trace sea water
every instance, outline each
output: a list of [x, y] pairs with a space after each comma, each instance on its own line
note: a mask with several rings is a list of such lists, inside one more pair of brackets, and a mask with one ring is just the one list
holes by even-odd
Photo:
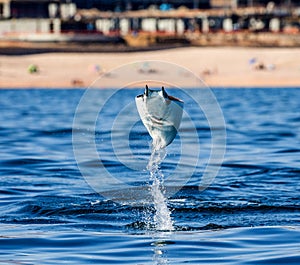
[[[0, 264], [300, 264], [300, 258], [300, 184], [300, 88], [249, 88], [233, 89], [226, 88], [213, 90], [224, 116], [226, 127], [226, 153], [221, 167], [213, 183], [201, 193], [198, 186], [203, 169], [200, 163], [186, 184], [178, 188], [173, 182], [176, 192], [170, 196], [166, 192], [166, 180], [173, 174], [180, 157], [181, 137], [193, 140], [189, 121], [183, 118], [178, 137], [159, 155], [151, 158], [151, 139], [139, 120], [133, 125], [128, 139], [117, 138], [116, 144], [122, 157], [133, 156], [141, 167], [133, 169], [121, 163], [113, 150], [111, 128], [121, 107], [120, 101], [112, 100], [107, 106], [109, 110], [98, 116], [106, 123], [101, 127], [96, 121], [95, 142], [100, 158], [87, 159], [85, 165], [91, 169], [99, 167], [99, 159], [110, 174], [123, 182], [130, 184], [138, 195], [135, 201], [129, 200], [130, 190], [119, 190], [119, 200], [113, 200], [90, 185], [80, 171], [73, 150], [72, 133], [84, 138], [92, 132], [85, 129], [89, 121], [82, 121], [82, 128], [73, 128], [74, 114], [85, 90], [50, 90], [44, 89], [0, 90], [0, 214]], [[185, 98], [185, 108], [194, 122], [200, 144], [200, 162], [205, 162], [210, 153], [212, 132], [204, 114]], [[98, 109], [97, 101], [108, 91], [95, 90], [95, 96], [86, 108], [87, 113]], [[131, 102], [141, 90], [122, 90], [122, 102]], [[132, 112], [129, 118], [139, 114]], [[128, 142], [123, 150], [123, 142]]]

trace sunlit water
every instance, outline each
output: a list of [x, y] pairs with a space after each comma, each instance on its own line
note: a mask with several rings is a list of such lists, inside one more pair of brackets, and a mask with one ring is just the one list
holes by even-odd
[[[223, 112], [226, 124], [227, 142], [226, 153], [222, 167], [212, 185], [203, 192], [199, 192], [198, 186], [204, 165], [210, 152], [211, 131], [203, 113], [184, 97], [185, 109], [193, 120], [198, 134], [201, 148], [200, 164], [188, 182], [176, 193], [169, 198], [165, 192], [165, 181], [173, 172], [179, 159], [180, 137], [176, 137], [173, 143], [162, 153], [151, 156], [150, 138], [141, 121], [136, 123], [128, 139], [131, 152], [145, 167], [139, 170], [133, 170], [123, 165], [112, 152], [110, 128], [123, 102], [131, 102], [141, 90], [126, 90], [122, 92], [122, 102], [111, 100], [108, 111], [99, 118], [96, 131], [96, 145], [101, 152], [103, 165], [117, 178], [132, 185], [140, 196], [138, 200], [130, 200], [130, 191], [119, 190], [120, 201], [112, 201], [89, 186], [80, 172], [73, 153], [72, 132], [83, 137], [89, 134], [87, 121], [82, 123], [82, 128], [73, 128], [74, 112], [85, 90], [0, 90], [0, 212], [0, 264], [300, 264], [299, 244], [300, 240], [300, 111], [300, 89], [217, 89], [213, 90]], [[188, 140], [192, 135], [190, 124], [184, 117], [180, 129], [181, 136]], [[96, 103], [106, 91], [95, 91], [95, 96], [87, 107], [87, 113], [98, 107]], [[86, 162], [87, 167], [94, 168], [100, 166], [96, 157]], [[128, 156], [125, 149], [120, 149], [120, 155]], [[143, 192], [150, 192], [150, 197], [143, 198]], [[124, 138], [115, 143], [121, 148]], [[132, 112], [130, 117], [138, 117], [138, 113]]]

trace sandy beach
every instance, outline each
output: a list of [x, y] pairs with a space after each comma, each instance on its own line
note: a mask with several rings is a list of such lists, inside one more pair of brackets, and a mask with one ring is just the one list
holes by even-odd
[[[111, 70], [128, 63], [146, 60], [161, 60], [177, 64], [188, 69], [198, 76], [203, 79], [206, 84], [213, 87], [291, 87], [300, 86], [300, 48], [245, 48], [225, 47], [211, 48], [189, 47], [164, 50], [142, 52], [120, 53], [50, 53], [30, 55], [14, 56], [0, 56], [0, 88], [60, 88], [87, 87], [103, 73], [109, 73]], [[30, 73], [29, 67], [33, 65], [37, 67], [37, 72]], [[118, 86], [118, 78], [116, 78], [116, 86]], [[110, 86], [113, 82], [110, 79]]]

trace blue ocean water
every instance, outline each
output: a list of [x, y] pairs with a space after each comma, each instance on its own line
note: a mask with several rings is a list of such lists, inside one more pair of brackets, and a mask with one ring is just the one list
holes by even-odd
[[[126, 118], [135, 120], [137, 113], [130, 108], [126, 114], [126, 104], [143, 91], [133, 89], [123, 90], [121, 95], [111, 98], [95, 122], [95, 133], [88, 130], [91, 121], [83, 119], [76, 129], [73, 123], [77, 108], [85, 91], [77, 89], [67, 90], [28, 89], [22, 90], [0, 90], [0, 214], [0, 264], [300, 264], [300, 100], [300, 88], [257, 88], [225, 89], [212, 89], [223, 113], [226, 126], [226, 153], [221, 167], [212, 184], [201, 193], [198, 186], [204, 166], [199, 165], [185, 185], [178, 188], [166, 201], [172, 223], [172, 229], [157, 229], [156, 209], [150, 198], [141, 198], [148, 192], [149, 174], [148, 170], [133, 170], [120, 162], [113, 149], [118, 147], [119, 157], [135, 157], [137, 167], [148, 161], [150, 156], [150, 138], [141, 122], [134, 123], [127, 140], [119, 136], [118, 128], [114, 128], [116, 137], [116, 147], [112, 145], [111, 129], [121, 108]], [[117, 201], [105, 196], [109, 190], [99, 194], [86, 180], [79, 168], [74, 152], [74, 137], [88, 139], [90, 134], [94, 134], [96, 149], [101, 153], [101, 165], [98, 158], [87, 157], [85, 167], [93, 169], [104, 167], [117, 179], [133, 185], [134, 194], [142, 194], [130, 201], [131, 193], [127, 190], [119, 190]], [[210, 153], [212, 131], [204, 114], [190, 102], [185, 100], [185, 108], [193, 121], [200, 140], [201, 160], [205, 164]], [[179, 160], [178, 152], [182, 138], [193, 141], [190, 123], [185, 117], [181, 123], [180, 134], [168, 148], [160, 169], [166, 177], [174, 171]], [[94, 96], [86, 107], [86, 114], [99, 110], [98, 102], [110, 90], [94, 90]]]

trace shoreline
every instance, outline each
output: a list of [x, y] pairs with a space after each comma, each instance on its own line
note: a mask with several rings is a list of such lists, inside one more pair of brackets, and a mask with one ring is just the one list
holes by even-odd
[[[79, 87], [0, 87], [0, 91], [7, 90], [58, 90], [56, 91], [63, 90], [80, 90], [93, 89], [95, 90], [116, 89], [107, 87], [103, 88], [99, 88]], [[272, 86], [274, 87], [268, 86], [221, 86], [207, 86], [207, 88], [214, 90], [225, 90], [227, 89], [231, 90], [248, 89], [300, 89], [300, 85], [298, 86]], [[188, 90], [191, 89], [198, 89], [195, 87], [181, 87]], [[131, 89], [142, 88], [140, 87], [134, 87], [128, 88], [129, 87], [123, 89]], [[201, 89], [205, 89], [203, 88], [198, 88]], [[156, 89], [156, 87], [153, 88]]]
[[[87, 88], [99, 77], [99, 73], [106, 74], [120, 66], [130, 63], [136, 63], [145, 60], [164, 61], [179, 65], [187, 69], [203, 80], [211, 88], [266, 87], [300, 87], [300, 48], [256, 48], [234, 47], [182, 47], [178, 48], [138, 52], [92, 53], [45, 53], [14, 56], [6, 55], [0, 55], [0, 88], [82, 88]], [[121, 77], [102, 79], [103, 87], [112, 86], [119, 87]], [[33, 65], [37, 67], [37, 72], [30, 73], [28, 68]], [[144, 79], [151, 79], [152, 75], [143, 75]], [[132, 69], [132, 74], [139, 75], [136, 69]], [[161, 80], [164, 80], [164, 76], [160, 75]], [[124, 76], [122, 81], [126, 81], [126, 76]]]

